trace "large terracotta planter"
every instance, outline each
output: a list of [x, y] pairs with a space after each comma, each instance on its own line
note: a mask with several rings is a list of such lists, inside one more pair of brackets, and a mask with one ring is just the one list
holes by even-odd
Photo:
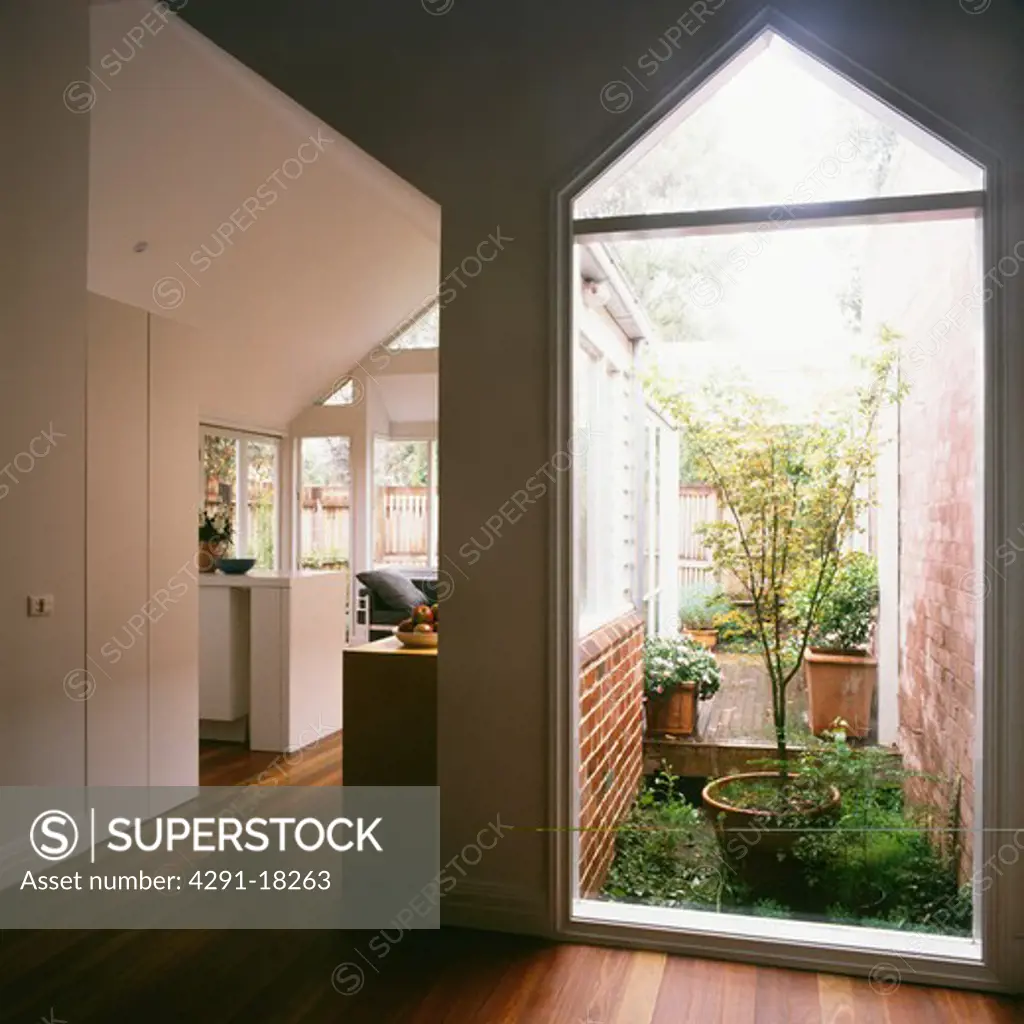
[[684, 628], [682, 631], [687, 638], [699, 645], [708, 650], [712, 650], [715, 646], [717, 642], [717, 630], [709, 629], [698, 629]]
[[[720, 792], [727, 784], [744, 779], [779, 779], [779, 772], [763, 771], [724, 776], [708, 783], [702, 792], [702, 799], [705, 810], [711, 820], [724, 854], [734, 865], [745, 864], [758, 872], [771, 871], [785, 859], [802, 833], [799, 829], [786, 826], [770, 811], [753, 808], [736, 807]], [[802, 820], [809, 824], [833, 812], [840, 805], [840, 792], [833, 786], [828, 800], [802, 813]]]
[[863, 739], [870, 733], [872, 701], [877, 678], [877, 660], [866, 653], [837, 653], [809, 649], [804, 656], [804, 669], [807, 686], [810, 727], [815, 734], [820, 734], [833, 726], [837, 718], [846, 721], [848, 734]]
[[648, 696], [646, 706], [648, 734], [665, 734], [687, 736], [693, 733], [696, 720], [696, 685], [691, 683], [674, 689], [664, 695]]

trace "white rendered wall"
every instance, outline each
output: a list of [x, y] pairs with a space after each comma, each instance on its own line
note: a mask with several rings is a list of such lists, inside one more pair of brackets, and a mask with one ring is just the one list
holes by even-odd
[[195, 351], [192, 331], [176, 323], [92, 293], [88, 298], [88, 453], [86, 566], [87, 570], [87, 649], [84, 664], [93, 690], [85, 705], [87, 743], [86, 780], [90, 786], [112, 785], [193, 786], [198, 782], [198, 590], [196, 582], [196, 432], [199, 414], [194, 383]]
[[[0, 480], [0, 741], [3, 751], [0, 785], [80, 785], [85, 779], [85, 701], [70, 699], [62, 684], [68, 673], [81, 668], [85, 652], [85, 532], [86, 270], [89, 173], [89, 117], [71, 114], [60, 99], [68, 83], [81, 78], [89, 60], [88, 6], [80, 0], [35, 0], [0, 5], [0, 117], [7, 129], [8, 151], [0, 166], [0, 207], [5, 259], [0, 281], [0, 466], [9, 469]], [[28, 594], [53, 594], [55, 610], [50, 618], [27, 617]], [[71, 693], [82, 695], [77, 678], [70, 678]]]

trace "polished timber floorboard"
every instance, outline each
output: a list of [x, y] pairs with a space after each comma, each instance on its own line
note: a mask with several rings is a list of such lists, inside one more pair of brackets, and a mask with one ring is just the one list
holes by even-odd
[[862, 980], [587, 946], [554, 945], [522, 937], [450, 929], [407, 934], [391, 947], [369, 932], [186, 932], [4, 933], [0, 945], [0, 1022], [65, 1021], [69, 1024], [110, 1021], [283, 1024], [350, 1022], [354, 1024], [772, 1024], [1007, 1024], [1024, 1021], [1024, 1016], [1011, 1000], [992, 996], [903, 985], [886, 994]]
[[199, 770], [200, 784], [204, 786], [229, 786], [245, 784], [280, 785], [341, 785], [342, 735], [340, 731], [326, 736], [302, 749], [289, 754], [250, 751], [244, 744], [208, 741], [200, 741]]
[[[85, 1024], [116, 1021], [240, 1024], [320, 1024], [658, 1024], [1024, 1024], [1024, 1013], [1013, 1001], [993, 996], [901, 985], [891, 992], [857, 979], [605, 948], [552, 944], [524, 937], [446, 929], [440, 932], [388, 933], [391, 943], [369, 932], [0, 932], [0, 1022]], [[204, 785], [273, 784], [338, 785], [341, 781], [341, 733], [337, 733], [294, 755], [253, 754], [237, 744], [202, 744], [201, 777]]]

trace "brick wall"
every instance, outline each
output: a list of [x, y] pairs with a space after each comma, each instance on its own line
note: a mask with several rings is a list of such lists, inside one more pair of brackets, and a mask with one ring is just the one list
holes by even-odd
[[[946, 825], [943, 815], [955, 797], [956, 778], [962, 779], [959, 807], [960, 824], [970, 830], [973, 822], [976, 599], [984, 587], [983, 577], [976, 573], [975, 522], [977, 380], [975, 343], [970, 331], [955, 330], [911, 364], [911, 391], [900, 411], [899, 441], [901, 574], [900, 601], [902, 648], [899, 695], [900, 745], [907, 769], [950, 778], [951, 782], [914, 779], [908, 790], [916, 801], [938, 808], [936, 825]], [[961, 867], [970, 872], [970, 837], [962, 845]]]
[[640, 616], [632, 612], [588, 635], [580, 642], [579, 723], [580, 760], [578, 781], [580, 801], [579, 867], [579, 895], [589, 896], [600, 890], [614, 855], [615, 829], [634, 800], [642, 777], [643, 749], [643, 624]]
[[[897, 742], [907, 769], [935, 776], [937, 780], [914, 779], [907, 788], [912, 802], [937, 809], [935, 825], [944, 827], [960, 777], [959, 819], [964, 830], [973, 827], [976, 603], [984, 584], [975, 545], [978, 430], [983, 300], [977, 290], [981, 279], [978, 224], [965, 219], [872, 228], [864, 285], [864, 323], [867, 331], [883, 321], [902, 334], [903, 367], [910, 391], [898, 410], [896, 460], [898, 482], [893, 505], [879, 510], [880, 516], [898, 514]], [[934, 173], [935, 165], [923, 151], [905, 150], [886, 180], [889, 194], [914, 193], [922, 175]], [[963, 831], [961, 870], [965, 878], [971, 869], [971, 841]]]

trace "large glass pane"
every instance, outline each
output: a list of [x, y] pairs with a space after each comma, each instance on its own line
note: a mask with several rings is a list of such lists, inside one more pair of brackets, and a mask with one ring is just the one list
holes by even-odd
[[[802, 203], [983, 189], [983, 171], [804, 53], [777, 36], [767, 32], [687, 100], [577, 200], [576, 217], [705, 210], [751, 206], [790, 206]], [[675, 52], [664, 39], [637, 61], [636, 79], [649, 77]], [[633, 84], [625, 81], [613, 84], [632, 90]]]
[[396, 440], [376, 438], [374, 453], [374, 564], [422, 568], [430, 566], [430, 494], [428, 464], [430, 456], [430, 442], [426, 440]]
[[248, 535], [246, 539], [247, 555], [256, 558], [256, 568], [271, 569], [276, 567], [277, 514], [276, 490], [278, 446], [277, 442], [245, 440], [248, 465]]
[[[206, 433], [203, 444], [203, 466], [205, 483], [204, 498], [204, 509], [212, 516], [227, 515], [233, 524], [237, 525], [238, 442], [235, 438]], [[224, 557], [234, 557], [237, 550], [237, 534], [233, 533], [231, 544], [225, 550]]]
[[[687, 486], [679, 496], [679, 545], [659, 525], [658, 448], [669, 441], [653, 421], [647, 424], [643, 496], [646, 641], [661, 631], [646, 662], [641, 644], [608, 645], [579, 677], [579, 893], [598, 917], [603, 901], [654, 906], [685, 930], [688, 909], [772, 918], [890, 929], [894, 949], [913, 946], [897, 932], [931, 932], [973, 942], [978, 819], [981, 601], [1004, 570], [999, 556], [983, 561], [977, 535], [982, 518], [983, 316], [986, 304], [1020, 268], [1009, 255], [983, 279], [977, 218], [963, 218], [616, 243], [608, 248], [654, 327], [638, 355], [648, 402], [679, 430]], [[657, 562], [677, 566], [681, 593], [679, 624], [657, 620]], [[652, 772], [607, 799], [609, 765], [645, 763]], [[880, 365], [889, 369], [883, 384], [865, 393]], [[694, 578], [692, 554], [711, 564]], [[577, 606], [578, 634], [593, 628]]]
[[429, 564], [436, 567], [439, 563], [439, 445], [437, 440], [430, 442], [431, 468], [431, 488], [430, 541]]
[[305, 569], [320, 570], [346, 569], [350, 564], [351, 504], [350, 441], [347, 437], [308, 437], [302, 439], [300, 448], [301, 476], [299, 511], [300, 519], [300, 566]]

